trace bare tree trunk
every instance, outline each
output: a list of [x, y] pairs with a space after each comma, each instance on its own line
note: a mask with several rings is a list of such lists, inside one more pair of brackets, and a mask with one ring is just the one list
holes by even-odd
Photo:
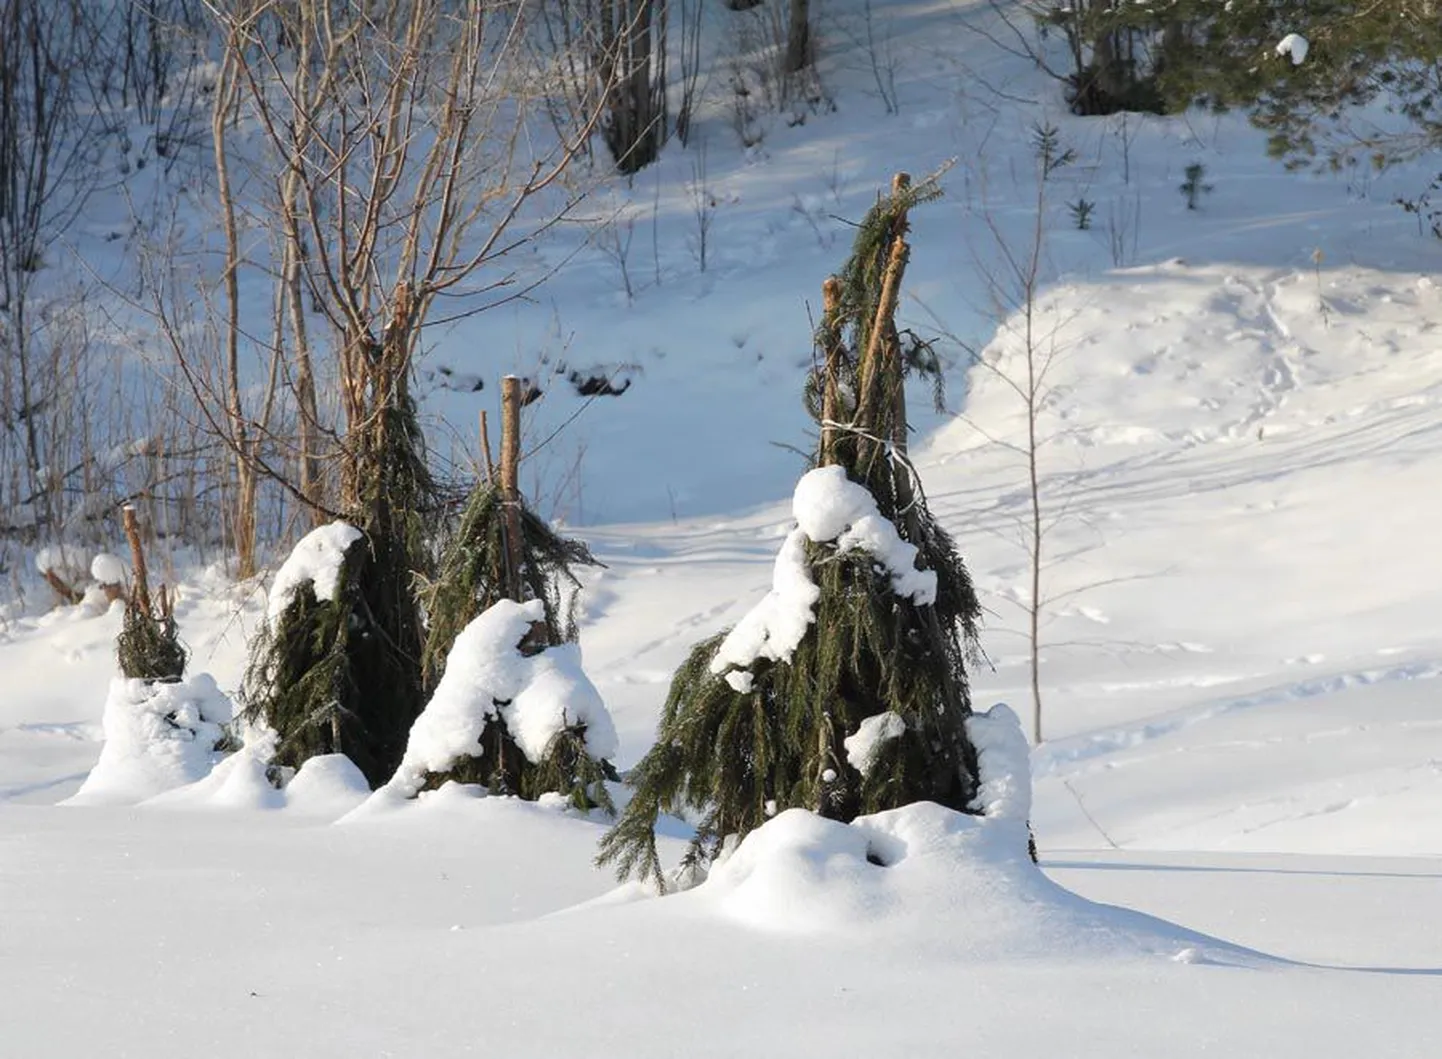
[[212, 138], [217, 187], [225, 245], [225, 263], [222, 278], [226, 301], [226, 312], [222, 326], [222, 357], [225, 371], [226, 407], [236, 479], [236, 491], [232, 514], [234, 542], [238, 579], [248, 579], [256, 574], [256, 515], [257, 477], [251, 454], [252, 441], [242, 407], [239, 347], [240, 339], [240, 299], [239, 288], [240, 246], [233, 189], [231, 185], [225, 125], [237, 88], [237, 72], [232, 53], [227, 52], [216, 88], [212, 116]]
[[812, 38], [810, 15], [810, 0], [790, 0], [789, 5], [788, 30], [784, 69], [784, 73], [791, 74], [798, 73], [812, 65], [814, 61], [814, 46]]

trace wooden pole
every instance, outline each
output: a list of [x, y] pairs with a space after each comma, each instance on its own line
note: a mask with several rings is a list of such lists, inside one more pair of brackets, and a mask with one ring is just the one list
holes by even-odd
[[900, 285], [909, 250], [905, 240], [898, 238], [893, 242], [883, 277], [883, 284], [867, 345], [862, 357], [858, 399], [857, 422], [864, 429], [871, 429], [878, 410], [876, 406], [878, 396], [874, 392], [881, 374], [881, 385], [885, 386], [888, 381], [887, 366], [881, 362], [888, 346], [887, 333], [892, 330], [892, 324], [899, 300]]
[[[909, 255], [909, 247], [904, 238], [908, 228], [907, 210], [899, 210], [893, 221], [890, 247], [884, 272], [882, 290], [860, 366], [857, 422], [864, 429], [873, 429], [878, 410], [875, 406], [879, 398], [889, 402], [892, 414], [891, 439], [895, 444], [899, 430], [904, 445], [904, 396], [900, 391], [901, 370], [900, 353], [894, 320], [898, 305], [902, 280]], [[892, 196], [898, 196], [910, 186], [911, 179], [908, 173], [898, 172], [892, 179]], [[878, 384], [889, 392], [881, 395], [875, 393]]]
[[496, 480], [496, 472], [489, 439], [488, 414], [485, 409], [481, 409], [479, 415], [480, 442], [483, 465], [487, 483], [494, 486]]
[[[904, 380], [905, 366], [903, 362], [899, 335], [895, 327], [894, 314], [887, 322], [890, 376], [892, 392], [892, 439], [894, 448], [903, 456], [908, 452], [908, 427]], [[909, 227], [909, 217], [905, 210], [898, 214], [893, 232], [897, 244], [906, 247], [904, 237]], [[899, 172], [893, 176], [892, 196], [899, 196], [909, 188], [911, 181], [910, 174]], [[905, 268], [906, 258], [903, 254], [901, 269]], [[898, 275], [898, 299], [900, 276]]]
[[507, 375], [502, 379], [502, 413], [500, 479], [507, 572], [507, 596], [517, 602], [523, 601], [521, 515], [518, 473], [520, 453], [520, 411], [522, 400], [521, 381], [517, 376]]
[[840, 322], [837, 318], [841, 297], [841, 280], [832, 275], [823, 284], [823, 307], [822, 338], [825, 358], [823, 388], [820, 464], [824, 466], [832, 463], [834, 459], [836, 424], [838, 413], [838, 395], [840, 360], [842, 354]]
[[149, 592], [147, 571], [136, 512], [132, 505], [127, 504], [122, 511], [123, 527], [131, 548], [133, 576], [133, 589], [131, 595], [131, 604], [139, 608], [148, 618], [153, 613]]

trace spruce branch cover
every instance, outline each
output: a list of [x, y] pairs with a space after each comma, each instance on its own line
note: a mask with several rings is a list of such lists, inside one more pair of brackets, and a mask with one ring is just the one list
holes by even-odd
[[[432, 696], [426, 715], [447, 704], [469, 717], [475, 729], [460, 745], [449, 745], [444, 755], [431, 754], [432, 768], [422, 777], [409, 768], [409, 794], [450, 780], [484, 785], [494, 794], [514, 794], [531, 801], [547, 793], [559, 793], [577, 807], [615, 811], [603, 782], [618, 778], [608, 758], [614, 754], [614, 733], [603, 705], [581, 669], [573, 614], [580, 584], [573, 571], [575, 565], [599, 565], [583, 542], [563, 537], [528, 507], [519, 489], [521, 385], [510, 375], [503, 380], [502, 452], [498, 472], [475, 486], [441, 559], [437, 578], [421, 588], [429, 623], [422, 668]], [[575, 701], [560, 705], [570, 719], [546, 728], [547, 737], [539, 741], [514, 728], [520, 721], [509, 694], [467, 687], [465, 674], [447, 677], [456, 653], [473, 669], [477, 651], [496, 661], [518, 653], [532, 667], [563, 666]], [[481, 629], [493, 626], [515, 633], [479, 635]], [[424, 714], [411, 734], [412, 746], [426, 721]], [[521, 612], [529, 619], [515, 626]]]
[[[410, 727], [425, 705], [421, 663], [425, 633], [414, 584], [428, 572], [427, 523], [437, 512], [437, 488], [427, 466], [424, 439], [409, 390], [409, 366], [395, 340], [367, 344], [369, 412], [347, 431], [348, 458], [341, 490], [349, 519], [317, 528], [300, 541], [272, 588], [271, 614], [252, 644], [242, 691], [245, 719], [268, 726], [276, 734], [274, 764], [298, 769], [310, 756], [345, 753], [375, 788], [387, 780], [401, 761]], [[325, 562], [306, 561], [307, 549], [324, 546]]]
[[418, 665], [395, 649], [377, 613], [392, 579], [382, 572], [370, 538], [348, 523], [335, 522], [314, 530], [299, 542], [271, 588], [270, 613], [254, 640], [242, 691], [245, 719], [275, 731], [274, 764], [297, 769], [311, 757], [335, 753], [346, 754], [374, 787], [388, 779], [401, 759], [411, 721], [420, 709], [409, 704], [419, 698]]
[[[421, 593], [429, 624], [423, 660], [427, 688], [434, 689], [443, 674], [446, 656], [461, 630], [474, 618], [503, 598], [508, 598], [509, 552], [506, 545], [502, 490], [488, 481], [474, 487], [441, 559], [435, 580], [423, 585]], [[574, 607], [580, 585], [572, 569], [577, 565], [600, 566], [584, 542], [561, 536], [520, 500], [521, 562], [519, 578], [524, 598], [540, 600], [544, 606], [545, 641], [552, 645], [576, 640]]]
[[126, 678], [143, 680], [149, 683], [180, 681], [184, 675], [188, 655], [180, 640], [173, 610], [174, 601], [161, 585], [154, 602], [151, 596], [145, 559], [136, 512], [128, 504], [122, 511], [124, 528], [131, 548], [133, 573], [131, 589], [128, 595], [116, 644], [117, 659], [121, 672]]
[[815, 468], [799, 481], [792, 507], [798, 522], [778, 554], [772, 592], [734, 628], [698, 644], [673, 677], [654, 746], [629, 775], [636, 794], [601, 844], [598, 861], [665, 886], [654, 831], [661, 813], [685, 813], [699, 822], [683, 867], [702, 868], [719, 854], [727, 841], [752, 831], [780, 810], [801, 806], [840, 821], [925, 799], [969, 813], [977, 790], [977, 757], [965, 724], [971, 712], [966, 670], [981, 608], [954, 541], [931, 515], [906, 451], [905, 351], [895, 318], [909, 248], [905, 242], [910, 208], [940, 196], [935, 175], [914, 185], [901, 177], [864, 219], [845, 269], [826, 285], [826, 312], [816, 338], [825, 370], [807, 386], [807, 404], [821, 427]]

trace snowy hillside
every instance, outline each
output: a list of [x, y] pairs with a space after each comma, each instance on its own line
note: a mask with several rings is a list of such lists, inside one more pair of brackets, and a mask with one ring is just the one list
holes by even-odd
[[[987, 2], [871, 4], [896, 65], [894, 115], [857, 40], [863, 7], [847, 0], [823, 22], [822, 77], [836, 107], [772, 123], [758, 147], [738, 145], [722, 100], [702, 116], [706, 169], [677, 144], [630, 182], [609, 179], [592, 202], [632, 226], [630, 260], [565, 233], [536, 252], [561, 270], [535, 296], [426, 336], [421, 408], [443, 460], [475, 459], [475, 422], [508, 371], [536, 377], [546, 394], [526, 411], [527, 491], [606, 565], [585, 574], [579, 615], [584, 666], [614, 719], [623, 773], [649, 749], [671, 673], [694, 643], [736, 622], [766, 593], [810, 440], [801, 394], [822, 281], [847, 255], [851, 228], [898, 169], [921, 175], [951, 162], [944, 199], [915, 210], [904, 316], [946, 362], [946, 410], [933, 411], [923, 384], [910, 391], [914, 457], [932, 509], [957, 539], [987, 610], [972, 691], [979, 709], [1008, 702], [1029, 731], [1034, 721], [1027, 644], [1025, 351], [1000, 262], [1042, 232], [1034, 333], [1050, 358], [1038, 415], [1042, 523], [1042, 744], [1031, 752], [1039, 873], [983, 823], [921, 805], [839, 826], [793, 812], [768, 822], [697, 890], [659, 899], [592, 866], [603, 818], [449, 786], [410, 802], [366, 807], [355, 775], [335, 762], [301, 773], [281, 798], [244, 762], [149, 805], [68, 804], [99, 759], [119, 613], [85, 605], [54, 609], [34, 577], [0, 603], [0, 1057], [337, 1055], [926, 1056], [1427, 1056], [1442, 1053], [1442, 918], [1436, 911], [1442, 860], [1442, 302], [1441, 245], [1390, 201], [1429, 179], [1425, 164], [1361, 176], [1285, 172], [1241, 117], [1071, 118], [1051, 82], [971, 28], [994, 17]], [[265, 603], [265, 582], [233, 585], [219, 563], [178, 548], [168, 561], [193, 665], [233, 692]], [[1034, 139], [1049, 124], [1077, 157], [1038, 189]], [[99, 220], [76, 250], [97, 271], [125, 268]], [[621, 396], [581, 397], [564, 373], [595, 370], [630, 382]], [[1192, 211], [1177, 187], [1197, 160], [1213, 188]], [[703, 177], [711, 228], [698, 231], [695, 204]], [[1090, 230], [1076, 228], [1076, 201], [1096, 203]], [[663, 845], [674, 859], [686, 835], [678, 820]]]

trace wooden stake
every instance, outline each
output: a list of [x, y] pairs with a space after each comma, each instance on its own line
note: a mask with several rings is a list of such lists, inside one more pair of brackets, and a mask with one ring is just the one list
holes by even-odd
[[840, 306], [841, 294], [841, 280], [832, 275], [823, 284], [823, 320], [821, 329], [825, 360], [823, 386], [820, 462], [823, 466], [831, 464], [834, 458], [840, 362], [842, 352], [840, 326], [836, 316]]
[[147, 617], [153, 613], [149, 593], [147, 571], [136, 512], [132, 506], [127, 504], [122, 512], [124, 530], [131, 548], [133, 575], [133, 589], [131, 595], [131, 603], [139, 608]]
[[[904, 380], [905, 367], [893, 319], [889, 321], [888, 332], [890, 379], [892, 390], [892, 439], [894, 448], [904, 456], [908, 451], [908, 428]], [[897, 242], [905, 246], [903, 239], [909, 228], [909, 218], [907, 212], [903, 211], [898, 215], [893, 231]], [[899, 172], [893, 176], [892, 189], [893, 197], [902, 194], [911, 184], [910, 174]], [[898, 300], [900, 278], [898, 274]], [[901, 266], [904, 270], [905, 263], [904, 259]]]
[[884, 372], [887, 365], [880, 363], [888, 347], [896, 344], [887, 341], [898, 303], [902, 276], [905, 269], [909, 248], [904, 239], [897, 238], [892, 245], [883, 277], [883, 287], [871, 328], [867, 347], [862, 357], [859, 401], [857, 421], [865, 429], [870, 429], [873, 425], [875, 399], [873, 393], [876, 386], [878, 372]]
[[521, 380], [509, 374], [502, 379], [502, 412], [500, 486], [502, 496], [503, 528], [507, 561], [507, 594], [513, 601], [521, 602], [523, 598], [521, 517], [518, 472], [520, 453], [520, 410], [522, 401]]
[[481, 409], [479, 414], [481, 451], [487, 484], [494, 485], [496, 481], [496, 472], [489, 440], [488, 415], [486, 409]]
[[[884, 272], [882, 290], [861, 365], [858, 423], [867, 430], [875, 427], [876, 410], [873, 406], [878, 397], [891, 406], [891, 441], [904, 452], [906, 444], [905, 406], [902, 379], [904, 370], [894, 320], [898, 306], [902, 280], [909, 255], [909, 247], [904, 237], [908, 229], [908, 212], [901, 209], [894, 218], [891, 233], [892, 242]], [[903, 194], [911, 182], [910, 174], [899, 172], [893, 176], [891, 189], [893, 197]], [[887, 392], [875, 395], [879, 375], [880, 386]]]

